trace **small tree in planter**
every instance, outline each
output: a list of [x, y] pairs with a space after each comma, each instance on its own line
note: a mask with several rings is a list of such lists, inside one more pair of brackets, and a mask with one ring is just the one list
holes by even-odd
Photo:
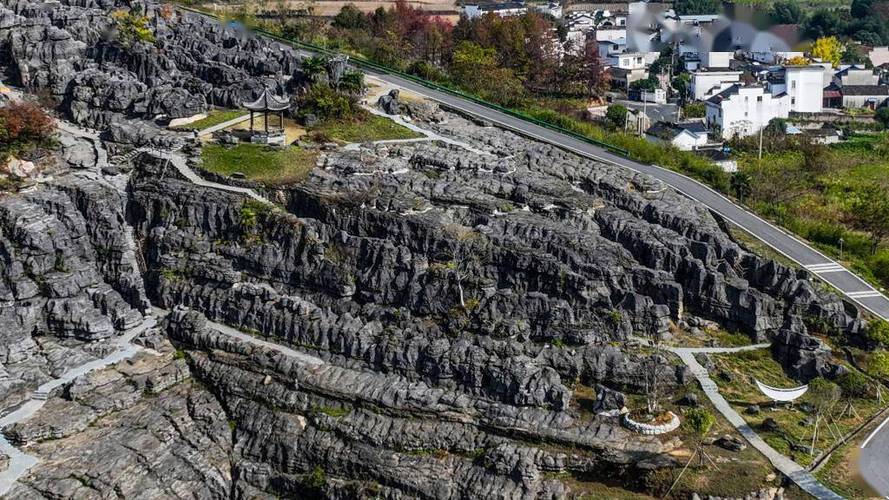
[[643, 361], [642, 368], [644, 379], [644, 386], [646, 397], [646, 409], [649, 415], [653, 418], [658, 416], [661, 410], [660, 405], [661, 389], [659, 380], [660, 376], [661, 367], [664, 363], [663, 352], [660, 335], [655, 331], [650, 337], [649, 344], [655, 351]]

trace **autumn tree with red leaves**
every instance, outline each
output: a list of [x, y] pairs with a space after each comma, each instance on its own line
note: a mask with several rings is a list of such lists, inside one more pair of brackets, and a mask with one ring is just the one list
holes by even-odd
[[3, 155], [15, 152], [27, 146], [42, 143], [50, 137], [55, 128], [54, 120], [38, 105], [31, 103], [25, 102], [21, 103], [12, 103], [0, 109], [0, 149]]

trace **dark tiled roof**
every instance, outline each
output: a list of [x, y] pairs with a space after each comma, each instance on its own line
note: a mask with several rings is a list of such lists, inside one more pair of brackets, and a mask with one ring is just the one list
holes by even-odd
[[273, 95], [265, 88], [259, 98], [252, 102], [245, 102], [241, 105], [249, 110], [254, 111], [281, 111], [289, 108], [290, 104], [288, 99], [284, 97], [279, 97]]
[[681, 133], [681, 129], [680, 128], [666, 122], [658, 121], [647, 130], [646, 129], [646, 134], [666, 140], [671, 140]]
[[842, 88], [843, 95], [858, 96], [889, 96], [889, 85], [847, 85]]
[[738, 90], [741, 88], [736, 84], [729, 87], [717, 94], [706, 100], [713, 104], [720, 104], [724, 100], [733, 95], [738, 94]]
[[677, 123], [677, 126], [684, 129], [696, 134], [707, 133], [707, 127], [703, 122], [699, 121], [691, 121], [687, 122], [681, 122]]

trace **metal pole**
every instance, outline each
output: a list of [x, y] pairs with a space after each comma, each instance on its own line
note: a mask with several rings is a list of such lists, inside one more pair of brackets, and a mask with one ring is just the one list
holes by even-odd
[[758, 159], [760, 160], [762, 159], [763, 139], [763, 131], [764, 127], [761, 126], [759, 132], [759, 146]]

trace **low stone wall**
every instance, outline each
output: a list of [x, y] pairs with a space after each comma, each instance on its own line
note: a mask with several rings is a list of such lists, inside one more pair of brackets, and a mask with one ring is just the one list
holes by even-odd
[[648, 424], [637, 422], [631, 419], [629, 413], [625, 413], [622, 418], [622, 424], [627, 428], [634, 432], [645, 435], [658, 435], [668, 433], [674, 431], [680, 426], [680, 418], [672, 412], [667, 412], [671, 415], [671, 420], [665, 424], [657, 425]]

